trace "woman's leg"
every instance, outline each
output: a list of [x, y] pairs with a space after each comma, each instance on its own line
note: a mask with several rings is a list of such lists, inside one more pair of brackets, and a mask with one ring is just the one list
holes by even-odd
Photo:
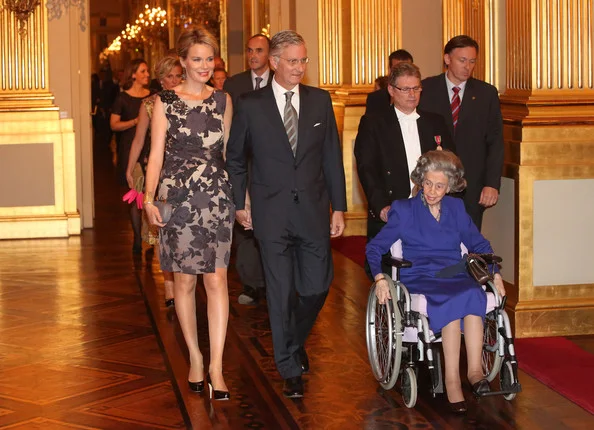
[[207, 296], [207, 308], [209, 328], [210, 346], [210, 357], [209, 372], [214, 390], [228, 391], [227, 387], [224, 381], [222, 372], [223, 362], [223, 353], [226, 335], [229, 311], [229, 300], [227, 284], [227, 268], [216, 268], [214, 273], [204, 274], [203, 276], [205, 288]]
[[461, 337], [460, 320], [456, 320], [451, 322], [442, 329], [442, 345], [444, 354], [445, 366], [445, 381], [447, 397], [450, 403], [454, 403], [464, 401], [464, 398], [461, 386], [460, 371], [459, 372], [460, 355]]
[[141, 225], [141, 219], [142, 213], [136, 206], [135, 201], [130, 206], [129, 214], [134, 236], [133, 248], [133, 252], [137, 254], [142, 253]]
[[203, 362], [203, 358], [198, 345], [197, 329], [195, 292], [196, 288], [196, 275], [185, 274], [177, 272], [173, 274], [174, 278], [174, 291], [176, 303], [175, 310], [189, 351], [191, 368], [187, 379], [191, 382], [199, 382], [204, 380]]
[[174, 277], [172, 272], [164, 271], [163, 270], [164, 284], [165, 296], [165, 300], [171, 299], [174, 298]]
[[464, 337], [465, 341], [468, 365], [468, 379], [471, 385], [484, 378], [482, 367], [482, 357], [483, 337], [484, 331], [482, 318], [475, 315], [467, 315], [464, 319]]

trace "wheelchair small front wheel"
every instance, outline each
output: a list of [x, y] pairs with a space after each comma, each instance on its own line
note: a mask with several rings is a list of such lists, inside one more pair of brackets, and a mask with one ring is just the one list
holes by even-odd
[[[507, 391], [511, 390], [514, 385], [515, 381], [515, 377], [513, 368], [512, 364], [509, 360], [505, 360], [501, 368], [500, 375], [500, 386], [502, 391]], [[507, 400], [512, 401], [516, 397], [517, 393], [509, 393], [502, 396]]]
[[392, 300], [388, 300], [385, 304], [380, 304], [375, 294], [376, 283], [372, 285], [369, 295], [366, 318], [366, 337], [369, 361], [375, 378], [385, 390], [392, 389], [396, 383], [400, 367], [402, 352], [402, 317], [396, 299], [396, 291], [392, 280], [387, 278]]
[[402, 374], [401, 383], [401, 388], [402, 396], [404, 403], [407, 408], [412, 408], [416, 405], [418, 389], [417, 378], [415, 370], [409, 366], [404, 369]]

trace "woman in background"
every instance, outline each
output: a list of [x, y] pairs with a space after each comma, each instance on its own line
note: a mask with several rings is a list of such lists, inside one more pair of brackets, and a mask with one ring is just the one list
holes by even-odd
[[[152, 115], [153, 108], [157, 95], [155, 94], [142, 100], [142, 104], [139, 112], [135, 135], [131, 145], [126, 173], [126, 177], [128, 185], [131, 189], [135, 187], [135, 181], [134, 172], [138, 161], [142, 169], [143, 175], [146, 171], [146, 167], [150, 150], [150, 122]], [[181, 83], [182, 75], [182, 68], [178, 57], [169, 55], [160, 60], [156, 65], [154, 70], [156, 78], [163, 89], [168, 90], [172, 89]], [[163, 271], [165, 291], [165, 306], [169, 307], [174, 305], [173, 279], [173, 274], [167, 271]], [[148, 244], [153, 245], [158, 242], [158, 231], [153, 227], [149, 227], [145, 233], [144, 228], [142, 232], [142, 237]]]
[[[143, 99], [150, 95], [150, 91], [146, 88], [149, 82], [149, 74], [148, 67], [145, 61], [141, 59], [135, 59], [128, 64], [124, 72], [123, 91], [119, 93], [112, 109], [110, 124], [112, 131], [121, 133], [120, 142], [118, 147], [117, 162], [118, 181], [122, 187], [128, 185], [126, 178], [126, 172], [131, 145], [135, 135], [140, 107]], [[134, 205], [130, 205], [130, 218], [134, 234], [133, 253], [140, 254], [142, 250], [141, 239], [141, 211]]]

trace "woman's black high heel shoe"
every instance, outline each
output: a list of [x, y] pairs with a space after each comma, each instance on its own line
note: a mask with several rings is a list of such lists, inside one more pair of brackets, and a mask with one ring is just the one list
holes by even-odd
[[209, 387], [210, 397], [213, 400], [230, 400], [230, 395], [229, 391], [215, 390], [214, 389], [211, 382], [210, 376], [208, 373], [207, 378], [207, 379]]
[[204, 384], [204, 380], [198, 382], [194, 382], [188, 381], [188, 383], [189, 387], [192, 392], [199, 393], [199, 394], [204, 392], [205, 385]]
[[465, 414], [467, 411], [467, 406], [465, 401], [455, 402], [453, 403], [448, 401], [450, 410], [452, 413], [459, 414]]
[[164, 303], [167, 308], [174, 306], [175, 304], [174, 298], [169, 298], [171, 299], [166, 299]]

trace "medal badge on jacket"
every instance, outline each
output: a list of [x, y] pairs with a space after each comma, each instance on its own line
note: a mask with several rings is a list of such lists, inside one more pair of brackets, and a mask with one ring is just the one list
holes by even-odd
[[433, 137], [436, 143], [437, 147], [436, 149], [439, 150], [443, 150], [442, 146], [441, 145], [442, 142], [441, 135], [437, 135]]

